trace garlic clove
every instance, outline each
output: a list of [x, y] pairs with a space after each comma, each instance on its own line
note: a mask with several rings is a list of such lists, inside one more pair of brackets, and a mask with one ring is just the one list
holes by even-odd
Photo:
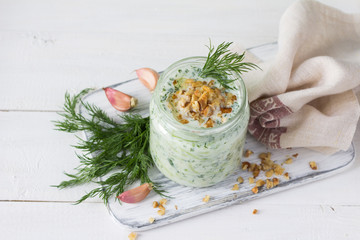
[[135, 107], [137, 103], [137, 99], [131, 96], [119, 91], [112, 88], [106, 87], [107, 88], [103, 88], [108, 99], [112, 106], [116, 109], [120, 111], [124, 112], [131, 109], [131, 108]]
[[150, 68], [141, 68], [137, 70], [136, 69], [136, 73], [138, 77], [138, 78], [151, 92], [155, 89], [157, 82], [159, 78], [159, 74], [154, 70]]
[[116, 197], [121, 201], [127, 203], [136, 203], [141, 201], [149, 194], [152, 189], [152, 185], [148, 183], [146, 183], [134, 188], [129, 190], [122, 193], [118, 196]]

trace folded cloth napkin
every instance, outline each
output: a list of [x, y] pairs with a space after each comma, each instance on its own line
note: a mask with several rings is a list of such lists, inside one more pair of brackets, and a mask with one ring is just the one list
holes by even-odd
[[279, 48], [276, 57], [270, 64], [264, 63], [258, 64], [264, 71], [253, 71], [244, 76], [245, 83], [248, 89], [251, 112], [249, 127], [249, 131], [256, 139], [272, 148], [307, 147], [329, 154], [333, 153], [339, 150], [347, 150], [351, 143], [360, 113], [359, 103], [352, 89], [360, 84], [360, 52], [360, 14], [347, 14], [338, 10], [315, 1], [304, 0], [296, 2], [286, 10], [280, 21], [278, 44]]

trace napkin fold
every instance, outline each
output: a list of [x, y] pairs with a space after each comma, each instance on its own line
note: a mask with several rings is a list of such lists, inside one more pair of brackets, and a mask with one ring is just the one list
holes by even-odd
[[306, 147], [329, 154], [333, 153], [339, 150], [348, 150], [355, 132], [360, 113], [359, 103], [352, 89], [360, 84], [360, 14], [347, 14], [333, 8], [312, 0], [303, 0], [296, 2], [286, 10], [280, 21], [278, 43], [279, 48], [275, 59], [269, 63], [258, 63], [264, 71], [253, 71], [243, 76], [248, 90], [250, 105], [250, 114], [249, 131], [256, 139], [272, 148]]

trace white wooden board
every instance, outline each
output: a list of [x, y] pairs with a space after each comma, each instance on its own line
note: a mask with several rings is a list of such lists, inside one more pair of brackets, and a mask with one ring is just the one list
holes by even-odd
[[[294, 163], [290, 165], [283, 165], [290, 176], [290, 180], [277, 176], [280, 180], [279, 186], [267, 190], [265, 186], [259, 188], [259, 194], [255, 194], [250, 190], [256, 185], [248, 183], [247, 179], [253, 175], [240, 169], [234, 174], [215, 186], [204, 188], [197, 188], [185, 187], [177, 184], [168, 179], [155, 169], [150, 176], [153, 181], [160, 183], [163, 188], [171, 198], [164, 216], [158, 216], [155, 209], [151, 208], [151, 203], [160, 199], [160, 197], [153, 194], [144, 201], [137, 204], [125, 204], [120, 205], [118, 201], [111, 199], [108, 208], [111, 215], [119, 222], [131, 229], [138, 230], [146, 230], [171, 223], [239, 203], [269, 195], [277, 192], [293, 188], [297, 186], [316, 181], [342, 171], [351, 166], [355, 157], [355, 149], [352, 145], [347, 151], [341, 151], [330, 156], [325, 155], [304, 148], [275, 150], [271, 150], [272, 154], [272, 160], [279, 164], [283, 162], [294, 154], [299, 154], [299, 158], [294, 158]], [[143, 115], [148, 115], [148, 107], [151, 95], [143, 85], [136, 79], [132, 79], [119, 84], [110, 86], [138, 98], [139, 103], [136, 111]], [[119, 114], [111, 106], [105, 96], [103, 90], [100, 89], [89, 94], [84, 99], [84, 101], [94, 104], [104, 110], [112, 117], [116, 119]], [[256, 152], [250, 158], [242, 160], [259, 164], [258, 153], [271, 151], [248, 135], [245, 148]], [[277, 44], [271, 43], [248, 50], [262, 58], [268, 58], [274, 55], [277, 48]], [[240, 189], [237, 191], [230, 190], [235, 183], [238, 176], [242, 176], [245, 181], [240, 185]], [[309, 166], [309, 161], [315, 161], [318, 165], [318, 170], [314, 171]], [[207, 204], [201, 201], [207, 195], [211, 196], [211, 200]], [[80, 107], [80, 113], [87, 117], [86, 109]], [[149, 223], [150, 216], [156, 219], [154, 223]], [[257, 179], [266, 179], [263, 172]], [[174, 209], [176, 204], [179, 209]]]

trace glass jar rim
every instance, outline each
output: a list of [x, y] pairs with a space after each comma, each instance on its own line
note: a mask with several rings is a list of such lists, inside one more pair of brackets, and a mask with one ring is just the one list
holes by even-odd
[[196, 133], [201, 135], [203, 134], [207, 134], [210, 132], [220, 132], [227, 128], [234, 122], [240, 118], [246, 107], [248, 99], [246, 87], [244, 82], [239, 74], [235, 72], [232, 72], [232, 75], [236, 77], [234, 83], [238, 83], [240, 87], [239, 92], [240, 90], [241, 101], [239, 104], [240, 106], [236, 114], [229, 119], [229, 120], [224, 123], [214, 127], [210, 128], [196, 127], [183, 124], [176, 120], [172, 115], [172, 114], [167, 111], [161, 107], [160, 96], [160, 90], [165, 83], [166, 79], [165, 78], [168, 73], [175, 68], [178, 68], [185, 64], [187, 65], [193, 63], [199, 63], [199, 60], [205, 63], [207, 58], [203, 56], [192, 56], [194, 57], [189, 57], [181, 59], [177, 61], [172, 64], [161, 73], [157, 86], [155, 90], [154, 94], [156, 94], [155, 100], [155, 104], [158, 107], [160, 111], [168, 121], [167, 123], [176, 130], [185, 131]]

